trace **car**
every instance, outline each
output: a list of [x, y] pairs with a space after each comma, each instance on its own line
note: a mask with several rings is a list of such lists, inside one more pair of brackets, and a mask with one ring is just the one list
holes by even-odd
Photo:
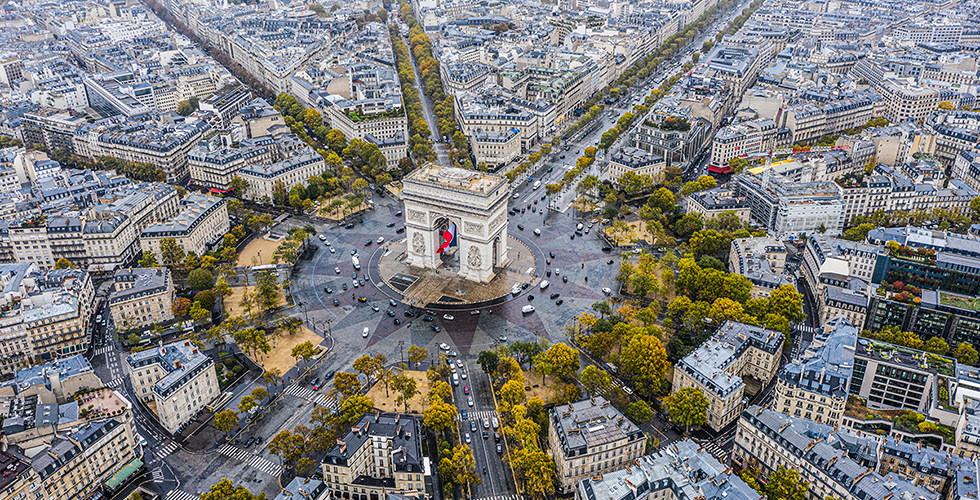
[[349, 223], [344, 227], [347, 229], [351, 229], [355, 226], [354, 225], [353, 223]]
[[340, 274], [341, 271], [340, 271], [339, 267], [335, 267], [335, 272], [336, 274]]
[[534, 199], [533, 203], [536, 205], [538, 204], [538, 199]]
[[494, 433], [494, 441], [499, 443], [501, 441], [501, 437], [499, 433], [495, 432]]
[[426, 322], [430, 322], [434, 321], [434, 318], [432, 316], [428, 316], [428, 315], [421, 318]]
[[354, 288], [358, 288], [359, 286], [359, 284], [357, 280], [354, 280], [352, 283]]
[[314, 390], [318, 390], [320, 386], [320, 379], [316, 376], [311, 382], [311, 386]]
[[387, 224], [386, 227], [394, 227], [396, 223], [397, 222], [391, 222]]
[[249, 447], [253, 444], [255, 439], [253, 438], [249, 438], [244, 445], [244, 447], [248, 448]]
[[443, 317], [444, 320], [451, 321], [454, 319], [454, 316], [453, 316], [449, 314], [444, 314]]
[[612, 265], [614, 264], [614, 260], [613, 259], [609, 259], [607, 262], [608, 265]]
[[553, 300], [557, 299], [560, 295], [559, 293], [553, 293], [550, 295], [550, 299]]
[[561, 304], [562, 306], [563, 300], [563, 299], [558, 299], [555, 303], [560, 306]]
[[525, 213], [525, 209], [523, 208], [521, 208], [521, 212], [522, 214]]
[[344, 291], [348, 290], [348, 288], [347, 283], [342, 283], [342, 288]]
[[560, 159], [565, 159], [565, 155], [560, 155]]
[[466, 378], [467, 380], [467, 372], [465, 370], [461, 370], [461, 378], [465, 380]]
[[358, 280], [359, 285], [363, 287], [364, 285], [365, 287], [365, 281], [363, 280]]
[[330, 370], [324, 375], [324, 379], [327, 380], [333, 377], [334, 376], [336, 372], [334, 370]]
[[393, 299], [389, 299], [389, 305], [393, 307], [395, 307], [397, 306], [397, 302]]
[[461, 413], [461, 417], [463, 420], [467, 420], [468, 418], [468, 414], [467, 410], [461, 410], [460, 413]]
[[570, 237], [571, 240], [574, 240], [575, 238], [575, 234], [572, 234]]
[[440, 330], [442, 329], [438, 326], [434, 325], [432, 327], [433, 331], [438, 332], [442, 331]]
[[463, 362], [460, 360], [456, 360], [456, 363], [458, 367], [462, 368], [463, 366]]
[[335, 298], [334, 298], [333, 302], [334, 306], [339, 306], [339, 299]]
[[148, 444], [146, 440], [144, 440], [146, 439], [141, 437], [140, 440], [140, 444], [141, 448], [146, 448]]
[[400, 319], [396, 318], [394, 320], [394, 324], [396, 325], [400, 325], [401, 323]]
[[394, 311], [390, 310], [386, 310], [386, 314], [390, 317], [394, 317], [395, 315]]
[[484, 429], [489, 429], [490, 425], [489, 419], [486, 417], [485, 416], [482, 420], [483, 425]]
[[478, 310], [477, 310], [470, 311], [469, 315], [479, 315], [480, 313], [480, 311]]
[[482, 433], [483, 439], [488, 439], [489, 435], [488, 430], [483, 430]]
[[368, 298], [361, 296], [357, 298], [358, 301], [362, 303], [366, 303]]
[[610, 246], [605, 246], [600, 249], [604, 252], [610, 252], [612, 251], [612, 247]]
[[364, 246], [369, 246], [374, 242], [371, 240], [367, 240], [366, 242], [365, 240]]
[[403, 213], [402, 211], [397, 211], [395, 214], [396, 217], [400, 217]]
[[332, 288], [328, 287], [325, 287], [324, 290], [324, 292], [329, 294], [333, 292]]
[[363, 274], [363, 278], [366, 282], [367, 281], [369, 280], [369, 277], [367, 273]]
[[355, 271], [354, 273], [353, 271], [351, 280], [356, 281], [357, 279], [357, 275]]
[[463, 391], [464, 389], [464, 394], [467, 395], [469, 394], [469, 389], [468, 385], [466, 386], [464, 386]]
[[532, 212], [532, 213], [536, 213], [536, 208], [537, 208], [536, 206], [531, 208]]
[[536, 228], [533, 231], [533, 232], [536, 236], [540, 236], [541, 234], [541, 233], [540, 229]]
[[101, 322], [102, 320], [102, 316], [100, 313], [96, 318], [96, 322]]
[[551, 173], [554, 169], [553, 165], [552, 167], [549, 167], [547, 171], [547, 172]]
[[322, 241], [326, 241], [326, 239], [325, 235], [321, 234], [317, 237]]
[[376, 242], [380, 245], [381, 244], [384, 242], [384, 237], [379, 237]]
[[498, 443], [497, 445], [496, 443], [496, 453], [498, 454], [502, 454], [502, 445]]
[[467, 404], [469, 407], [473, 407], [474, 406], [474, 402], [472, 397], [469, 397], [467, 400]]
[[520, 195], [518, 192], [515, 192], [512, 198], [514, 199], [518, 199]]
[[611, 295], [612, 291], [610, 288], [606, 287], [604, 287], [603, 289], [602, 287], [602, 292], [606, 295]]
[[552, 260], [553, 259], [555, 258], [555, 254], [553, 252], [549, 252], [549, 256]]
[[415, 317], [415, 313], [414, 313], [410, 310], [407, 310], [403, 312], [406, 317]]
[[555, 276], [560, 275], [560, 268], [556, 268], [555, 271]]
[[562, 276], [563, 283], [567, 283], [568, 281], [568, 279], [567, 274], [566, 276]]
[[445, 343], [441, 343], [439, 346], [440, 349], [449, 351], [450, 347], [449, 345]]
[[529, 284], [527, 283], [522, 283], [521, 287], [522, 291], [523, 289], [527, 289], [529, 286]]
[[404, 226], [396, 229], [396, 233], [399, 234], [405, 232], [405, 228]]
[[356, 249], [352, 249], [351, 251], [351, 255], [353, 256], [357, 254], [357, 250]]
[[498, 337], [498, 341], [502, 342], [506, 342], [508, 339], [508, 337], [503, 335], [502, 335]]
[[334, 254], [335, 253], [336, 253], [335, 249], [332, 247], [329, 248], [330, 253]]
[[471, 443], [471, 437], [470, 433], [465, 433], [465, 442], [467, 443]]
[[478, 431], [477, 425], [475, 421], [471, 421], [470, 424], [470, 425], [471, 432], [475, 432], [474, 433]]
[[546, 272], [546, 276], [549, 277], [551, 277], [552, 273], [552, 270], [548, 269]]
[[374, 312], [378, 312], [380, 310], [379, 306], [375, 305], [371, 305], [371, 307]]
[[533, 294], [529, 294], [527, 297], [528, 302], [529, 301], [533, 301], [534, 297], [534, 295]]

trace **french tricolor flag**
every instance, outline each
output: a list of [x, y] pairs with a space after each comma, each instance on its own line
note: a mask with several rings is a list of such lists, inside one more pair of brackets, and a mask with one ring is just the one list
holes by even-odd
[[445, 242], [438, 248], [437, 253], [442, 253], [450, 247], [457, 246], [456, 231], [456, 227], [455, 223], [451, 223], [450, 227], [443, 232], [442, 236]]

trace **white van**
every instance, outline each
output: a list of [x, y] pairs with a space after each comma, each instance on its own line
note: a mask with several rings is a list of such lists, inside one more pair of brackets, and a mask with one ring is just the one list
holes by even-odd
[[540, 290], [545, 290], [549, 285], [550, 284], [549, 281], [545, 280], [543, 280], [540, 284]]
[[368, 327], [364, 327], [363, 331], [362, 332], [362, 336], [363, 338], [367, 338], [368, 337], [370, 332]]
[[459, 385], [459, 377], [458, 373], [453, 373], [452, 378], [454, 387]]
[[582, 223], [579, 223], [576, 228], [577, 231], [581, 231], [583, 228], [584, 227]]
[[529, 313], [534, 312], [535, 308], [534, 307], [530, 305], [527, 305], [522, 308], [522, 313], [525, 314]]
[[541, 182], [539, 181], [535, 181], [532, 187], [533, 190], [537, 190], [541, 185]]

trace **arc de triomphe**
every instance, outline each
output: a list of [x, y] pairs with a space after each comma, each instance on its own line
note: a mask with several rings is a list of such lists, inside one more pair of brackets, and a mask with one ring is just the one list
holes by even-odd
[[493, 267], [505, 265], [507, 258], [507, 210], [508, 184], [505, 178], [476, 171], [428, 163], [404, 177], [402, 196], [405, 207], [407, 247], [407, 263], [412, 266], [437, 269], [443, 261], [437, 250], [444, 243], [443, 232], [455, 223], [460, 261], [460, 276], [473, 281], [488, 282], [493, 276]]

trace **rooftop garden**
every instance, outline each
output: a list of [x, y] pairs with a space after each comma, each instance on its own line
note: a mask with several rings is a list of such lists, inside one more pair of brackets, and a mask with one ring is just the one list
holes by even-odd
[[400, 107], [391, 110], [387, 110], [383, 112], [366, 114], [359, 108], [352, 110], [345, 109], [344, 113], [351, 121], [356, 122], [394, 118], [404, 116], [404, 109]]
[[886, 243], [886, 247], [889, 251], [889, 256], [892, 258], [917, 262], [926, 263], [930, 265], [934, 265], [936, 261], [936, 254], [935, 250], [924, 248], [914, 248], [900, 244], [894, 241], [890, 241]]
[[943, 305], [971, 311], [980, 311], [980, 298], [957, 295], [945, 292], [939, 292], [940, 303]]
[[[851, 394], [848, 398], [845, 408], [845, 416], [859, 420], [880, 420], [890, 422], [895, 430], [911, 434], [933, 434], [942, 436], [944, 441], [949, 444], [954, 444], [954, 428], [935, 422], [926, 420], [924, 415], [912, 410], [885, 410], [869, 408], [863, 398]], [[875, 432], [880, 435], [888, 435], [888, 430], [880, 428]], [[929, 444], [926, 440], [922, 440], [924, 444]]]
[[850, 173], [840, 177], [836, 180], [837, 184], [845, 188], [850, 188], [865, 187], [864, 174], [862, 173]]
[[654, 123], [649, 120], [644, 120], [644, 125], [650, 127], [657, 128], [664, 131], [688, 131], [691, 127], [690, 123], [686, 118], [678, 117], [668, 117], [658, 123]]
[[883, 281], [877, 289], [877, 294], [885, 296], [891, 300], [908, 304], [920, 305], [921, 299], [922, 289], [915, 286], [907, 285], [901, 281], [897, 281], [890, 283]]

